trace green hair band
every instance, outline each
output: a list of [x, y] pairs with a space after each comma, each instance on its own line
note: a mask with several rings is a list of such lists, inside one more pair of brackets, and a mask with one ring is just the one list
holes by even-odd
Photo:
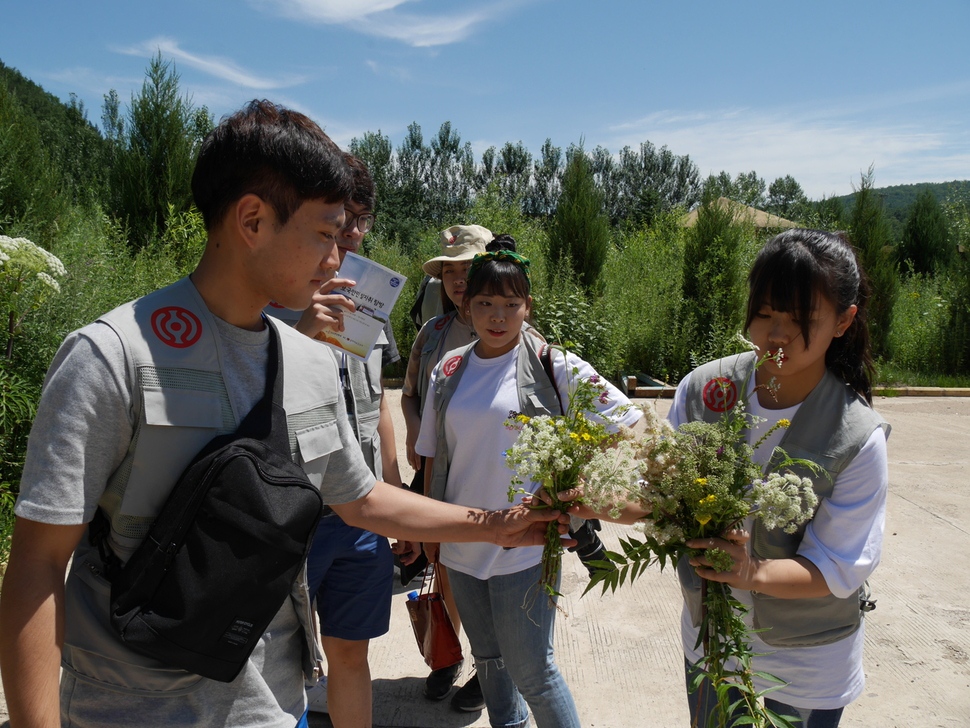
[[531, 288], [530, 266], [531, 264], [529, 259], [515, 252], [506, 250], [499, 250], [476, 254], [472, 261], [468, 274], [469, 279], [476, 274], [485, 263], [493, 260], [498, 261], [510, 262], [521, 268]]

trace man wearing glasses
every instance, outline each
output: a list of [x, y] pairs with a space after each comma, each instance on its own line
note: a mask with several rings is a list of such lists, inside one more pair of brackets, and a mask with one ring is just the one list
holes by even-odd
[[[315, 598], [328, 674], [307, 689], [310, 712], [328, 712], [334, 725], [340, 728], [351, 726], [369, 727], [372, 723], [372, 692], [368, 658], [369, 640], [388, 632], [393, 580], [393, 557], [387, 538], [347, 524], [326, 506], [307, 559], [307, 575], [311, 596]], [[389, 322], [366, 363], [335, 352], [348, 416], [367, 463], [377, 478], [394, 485], [401, 486], [392, 420], [383, 394], [381, 368], [400, 359]], [[375, 187], [366, 166], [355, 156], [345, 153], [344, 159], [353, 174], [354, 194], [345, 203], [345, 225], [336, 239], [341, 265], [347, 252], [359, 253], [364, 236], [374, 227]], [[354, 307], [347, 297], [329, 292], [348, 282], [338, 277], [323, 284], [307, 310], [301, 313], [270, 307], [266, 312], [297, 324], [296, 329], [313, 338], [325, 328], [342, 328], [343, 311]], [[402, 544], [400, 550], [411, 552], [411, 546]]]

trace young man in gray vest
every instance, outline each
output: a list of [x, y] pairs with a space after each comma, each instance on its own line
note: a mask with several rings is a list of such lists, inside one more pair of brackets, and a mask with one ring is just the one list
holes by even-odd
[[254, 102], [225, 120], [204, 140], [193, 177], [193, 193], [209, 234], [205, 252], [192, 276], [113, 311], [67, 338], [49, 370], [28, 446], [9, 563], [0, 601], [0, 665], [12, 728], [64, 724], [80, 728], [111, 726], [291, 727], [305, 720], [304, 678], [318, 657], [311, 631], [305, 581], [299, 579], [237, 679], [228, 683], [203, 678], [134, 653], [115, 635], [108, 621], [109, 591], [98, 552], [89, 542], [88, 525], [100, 507], [111, 525], [107, 545], [123, 562], [136, 550], [185, 465], [215, 435], [234, 431], [265, 389], [270, 324], [278, 333], [285, 373], [283, 398], [293, 457], [345, 522], [411, 541], [485, 540], [509, 546], [542, 544], [546, 514], [518, 509], [488, 512], [437, 503], [379, 481], [369, 472], [348, 423], [333, 358], [317, 343], [285, 326], [271, 324], [260, 314], [271, 299], [296, 310], [308, 307], [311, 297], [338, 268], [336, 240], [345, 223], [344, 204], [351, 191], [350, 175], [340, 151], [311, 119], [265, 101]]

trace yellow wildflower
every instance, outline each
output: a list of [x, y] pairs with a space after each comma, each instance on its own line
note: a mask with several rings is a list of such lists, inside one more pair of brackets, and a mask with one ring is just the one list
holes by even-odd
[[706, 525], [711, 519], [713, 517], [709, 514], [697, 514], [695, 517], [699, 524], [702, 526]]
[[783, 419], [779, 419], [777, 423], [779, 427], [783, 428], [787, 428], [791, 425], [791, 421], [790, 420], [786, 418], [781, 418]]
[[695, 484], [702, 485], [702, 486], [707, 485], [708, 481], [709, 480], [705, 477], [700, 477], [695, 479]]

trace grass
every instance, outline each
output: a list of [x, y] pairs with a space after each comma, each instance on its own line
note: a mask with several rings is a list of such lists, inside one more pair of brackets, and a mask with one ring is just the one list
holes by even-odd
[[877, 369], [876, 386], [897, 388], [902, 387], [930, 387], [953, 388], [970, 388], [970, 375], [952, 375], [916, 372], [888, 362], [879, 362]]

